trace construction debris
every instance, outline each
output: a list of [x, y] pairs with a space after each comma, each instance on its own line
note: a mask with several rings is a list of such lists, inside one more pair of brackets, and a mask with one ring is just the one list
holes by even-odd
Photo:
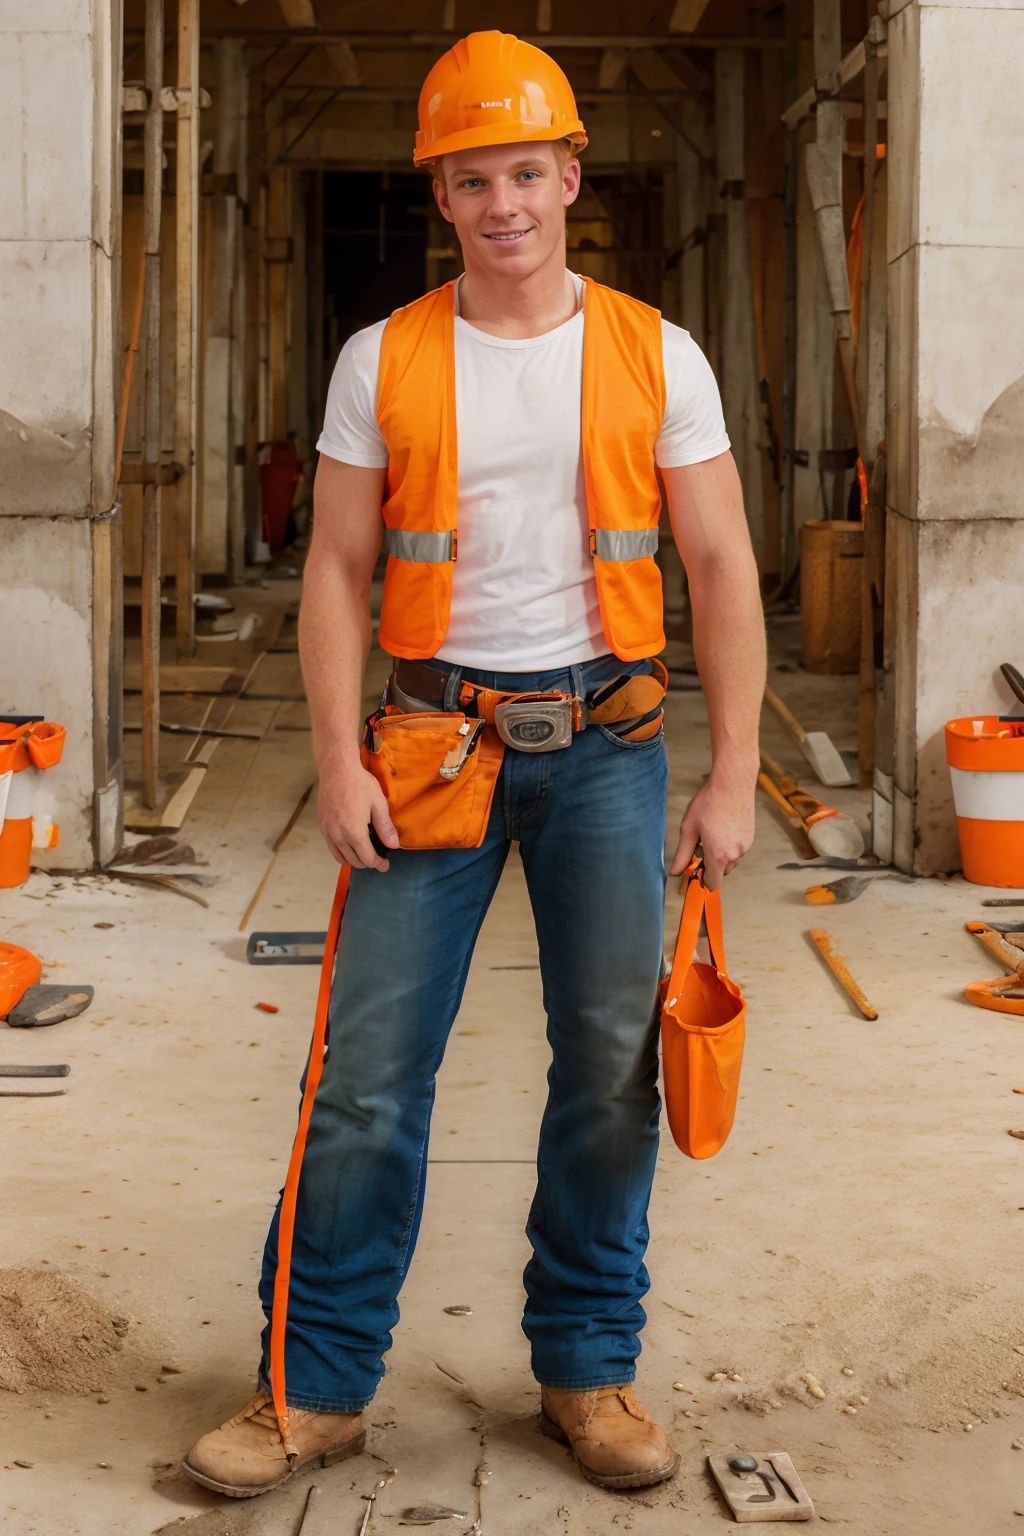
[[809, 931], [812, 941], [836, 978], [863, 1015], [870, 1020], [877, 1019], [878, 1013], [854, 979], [845, 963], [833, 950], [831, 937], [825, 929], [816, 928]]
[[94, 996], [94, 988], [89, 985], [38, 984], [28, 988], [7, 1016], [8, 1026], [16, 1028], [32, 1028], [50, 1026], [78, 1016], [87, 1009]]
[[265, 872], [240, 922], [238, 931], [243, 932], [251, 915], [259, 901], [280, 852], [308, 802], [315, 786], [315, 782], [308, 785], [300, 797], [287, 823], [273, 845], [272, 855]]

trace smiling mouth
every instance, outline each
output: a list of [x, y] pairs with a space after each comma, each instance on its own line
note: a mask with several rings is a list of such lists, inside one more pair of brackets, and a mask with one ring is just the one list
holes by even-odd
[[519, 231], [493, 234], [485, 236], [490, 240], [505, 243], [513, 243], [524, 237], [530, 230]]

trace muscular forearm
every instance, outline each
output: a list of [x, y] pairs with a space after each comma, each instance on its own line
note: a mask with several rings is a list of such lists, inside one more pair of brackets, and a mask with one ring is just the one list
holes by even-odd
[[317, 469], [313, 539], [305, 570], [304, 591], [299, 622], [300, 657], [312, 722], [313, 750], [319, 776], [318, 815], [323, 834], [334, 856], [357, 867], [387, 870], [389, 862], [372, 845], [371, 826], [384, 847], [398, 847], [398, 839], [388, 813], [387, 802], [374, 777], [363, 769], [358, 755], [363, 674], [371, 640], [370, 595], [372, 576], [380, 546], [384, 471], [345, 464], [323, 456]]
[[334, 562], [323, 562], [307, 567], [299, 624], [300, 659], [311, 716], [313, 754], [322, 778], [328, 766], [336, 768], [357, 762], [363, 674], [371, 640], [369, 584], [354, 579]]
[[690, 565], [689, 582], [695, 656], [709, 715], [713, 771], [726, 768], [747, 775], [752, 782], [757, 774], [759, 717], [765, 679], [765, 637], [756, 568], [748, 550], [741, 549], [718, 558], [711, 556]]
[[696, 659], [708, 711], [712, 751], [712, 772], [686, 809], [671, 873], [682, 873], [699, 843], [703, 850], [708, 884], [714, 888], [746, 852], [753, 838], [759, 714], [765, 676], [765, 638], [757, 572], [744, 513], [739, 479], [731, 454], [692, 466], [664, 470], [673, 530], [688, 576]]

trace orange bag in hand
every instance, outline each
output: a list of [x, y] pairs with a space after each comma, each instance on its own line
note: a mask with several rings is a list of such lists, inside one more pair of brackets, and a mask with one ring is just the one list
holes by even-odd
[[[671, 972], [660, 988], [664, 1088], [667, 1114], [673, 1137], [680, 1150], [696, 1160], [714, 1156], [726, 1142], [734, 1121], [745, 1037], [745, 1004], [739, 987], [726, 975], [719, 891], [708, 891], [703, 884], [703, 864], [695, 860], [687, 872], [686, 892]], [[693, 959], [703, 914], [713, 963], [705, 964]]]

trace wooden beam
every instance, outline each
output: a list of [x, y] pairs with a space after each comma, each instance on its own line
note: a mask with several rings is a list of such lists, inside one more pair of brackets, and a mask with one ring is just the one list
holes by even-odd
[[[161, 455], [161, 378], [160, 374], [162, 161], [163, 111], [160, 99], [164, 67], [164, 0], [146, 0], [145, 72], [149, 103], [144, 132], [144, 232], [146, 299], [146, 344], [143, 451], [148, 468], [157, 464]], [[156, 807], [159, 779], [160, 643], [161, 593], [161, 491], [158, 479], [144, 481], [141, 547], [141, 636], [143, 695], [142, 701], [141, 790], [143, 804], [149, 809]], [[122, 480], [129, 469], [136, 466], [122, 466]]]
[[818, 75], [814, 83], [785, 110], [781, 118], [787, 127], [794, 128], [815, 110], [821, 101], [835, 98], [848, 85], [858, 78], [865, 69], [868, 46], [875, 46], [876, 58], [885, 56], [886, 26], [877, 14], [872, 20], [867, 36], [859, 42], [833, 67]]
[[[746, 34], [685, 34], [678, 32], [642, 34], [553, 34], [538, 32], [533, 34], [520, 34], [521, 39], [544, 49], [566, 50], [617, 47], [635, 48], [680, 46], [715, 50], [722, 47], [749, 49], [757, 51], [784, 51], [785, 43], [782, 37], [757, 37]], [[373, 51], [420, 49], [444, 51], [453, 44], [452, 29], [437, 32], [419, 31], [358, 32], [318, 28], [315, 34], [304, 28], [297, 40], [309, 38], [323, 44], [347, 42], [357, 49], [370, 47]], [[204, 30], [205, 38], [237, 37], [253, 45], [287, 45], [295, 35], [287, 28], [250, 28], [243, 25], [227, 26], [213, 24]], [[131, 36], [131, 29], [126, 29], [126, 36]]]
[[700, 22], [707, 8], [708, 0], [676, 0], [668, 23], [670, 32], [685, 33], [692, 33]]
[[176, 227], [175, 458], [184, 468], [176, 490], [175, 562], [177, 655], [180, 661], [191, 660], [195, 645], [194, 600], [196, 523], [197, 331], [199, 159], [199, 0], [178, 0], [178, 96], [176, 152]]

